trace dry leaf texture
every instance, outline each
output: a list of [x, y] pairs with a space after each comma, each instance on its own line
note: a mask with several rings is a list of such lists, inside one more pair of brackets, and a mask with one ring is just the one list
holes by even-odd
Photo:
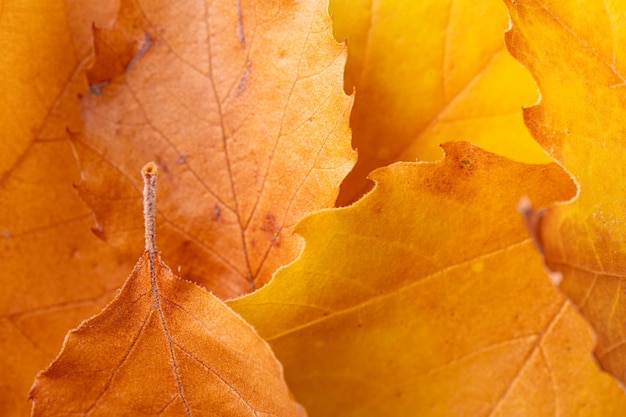
[[418, 416], [517, 416], [622, 415], [626, 410], [626, 397], [616, 382], [598, 369], [590, 354], [594, 339], [588, 327], [545, 277], [542, 263], [515, 209], [520, 195], [528, 194], [534, 201], [546, 203], [573, 196], [576, 187], [558, 165], [527, 165], [500, 158], [465, 143], [446, 144], [446, 157], [441, 163], [399, 163], [373, 172], [376, 188], [351, 207], [310, 215], [297, 228], [307, 242], [299, 260], [278, 272], [271, 283], [253, 294], [228, 303], [266, 337], [284, 366], [289, 385], [311, 416]]
[[441, 159], [440, 143], [452, 140], [470, 141], [487, 150], [524, 162], [551, 162], [530, 135], [522, 122], [521, 107], [537, 102], [537, 89], [530, 76], [507, 52], [503, 39], [503, 31], [509, 26], [506, 9], [501, 0], [487, 0], [479, 2], [468, 0], [430, 0], [400, 2], [392, 0], [332, 0], [330, 5], [336, 39], [348, 41], [348, 59], [345, 76], [345, 91], [356, 90], [354, 110], [351, 115], [351, 126], [353, 130], [353, 144], [360, 154], [357, 165], [343, 184], [339, 202], [345, 204], [353, 201], [371, 186], [365, 176], [372, 170], [396, 161], [432, 160]]
[[[125, 248], [140, 248], [139, 184], [133, 173], [147, 160], [154, 159], [163, 170], [158, 219], [163, 237], [162, 252], [179, 267], [181, 275], [205, 286], [223, 298], [246, 293], [268, 281], [277, 267], [291, 261], [300, 250], [300, 242], [292, 233], [293, 226], [304, 214], [334, 204], [340, 182], [353, 165], [355, 156], [350, 146], [348, 123], [351, 101], [340, 88], [346, 48], [332, 39], [328, 13], [323, 3], [315, 0], [263, 2], [248, 1], [218, 2], [188, 1], [184, 3], [123, 0], [116, 28], [96, 31], [97, 55], [90, 73], [95, 93], [84, 97], [82, 105], [86, 133], [74, 142], [82, 168], [81, 194], [99, 219], [98, 233], [108, 241]], [[110, 59], [110, 51], [124, 51]], [[102, 84], [106, 74], [113, 77]]]
[[76, 414], [95, 417], [116, 415], [151, 416], [305, 416], [303, 409], [292, 401], [283, 379], [282, 369], [268, 346], [248, 324], [212, 295], [194, 284], [175, 277], [157, 253], [153, 257], [146, 251], [116, 298], [104, 311], [68, 334], [61, 352], [49, 368], [38, 376], [31, 392], [34, 403], [32, 416], [63, 416]]
[[[353, 162], [345, 127], [351, 101], [339, 89], [344, 50], [331, 39], [328, 15], [320, 2], [166, 2], [122, 1], [118, 14], [115, 3], [79, 4], [69, 1], [3, 3], [0, 15], [2, 108], [0, 118], [8, 139], [0, 143], [0, 267], [3, 290], [0, 294], [0, 408], [7, 417], [28, 415], [27, 391], [35, 372], [50, 363], [64, 332], [105, 304], [118, 284], [127, 259], [96, 240], [87, 230], [93, 218], [71, 190], [78, 177], [66, 138], [69, 129], [82, 166], [81, 195], [99, 216], [94, 232], [126, 249], [137, 250], [141, 227], [136, 170], [147, 158], [156, 158], [162, 168], [162, 202], [158, 219], [165, 236], [163, 247], [184, 275], [228, 298], [261, 285], [300, 250], [291, 228], [302, 215], [333, 204], [337, 186]], [[309, 216], [299, 228], [308, 243], [301, 257], [256, 294], [231, 302], [269, 341], [285, 364], [289, 383], [314, 416], [453, 415], [525, 416], [626, 415], [624, 393], [589, 357], [596, 339], [571, 304], [550, 286], [514, 207], [523, 193], [538, 207], [573, 197], [577, 190], [558, 167], [516, 164], [464, 144], [450, 144], [444, 161], [434, 164], [401, 163], [374, 173], [377, 189], [352, 207]], [[563, 273], [562, 287], [598, 333], [597, 357], [622, 382], [626, 381], [623, 286], [626, 247], [623, 222], [623, 72], [624, 6], [619, 2], [508, 2], [514, 26], [506, 37], [511, 50], [531, 71], [541, 88], [542, 102], [525, 112], [525, 121], [540, 144], [575, 176], [581, 191], [576, 201], [547, 210], [538, 229], [548, 266]], [[536, 101], [533, 83], [502, 50], [503, 8], [492, 1], [406, 2], [335, 1], [336, 36], [351, 42], [345, 89], [356, 88], [357, 104], [351, 121], [364, 158], [345, 190], [360, 195], [367, 170], [394, 160], [439, 157], [434, 145], [445, 139], [467, 139], [523, 161], [544, 160], [514, 117], [520, 106]], [[290, 398], [274, 355], [249, 326], [201, 288], [175, 277], [158, 260], [151, 275], [144, 256], [117, 299], [105, 311], [69, 334], [63, 352], [34, 385], [37, 415], [71, 411], [89, 415], [136, 414], [191, 415], [219, 412], [225, 415], [291, 415], [303, 412]], [[94, 47], [88, 94], [83, 67]], [[76, 97], [82, 94], [83, 130]]]
[[71, 185], [80, 179], [65, 129], [75, 130], [80, 127], [80, 111], [76, 95], [88, 87], [82, 79], [81, 64], [88, 56], [89, 43], [83, 35], [89, 35], [93, 19], [104, 25], [111, 16], [108, 2], [103, 1], [80, 10], [82, 14], [75, 13], [72, 1], [27, 1], [5, 2], [0, 6], [0, 48], [2, 52], [0, 63], [0, 123], [3, 129], [0, 142], [0, 278], [0, 413], [7, 417], [28, 416], [31, 406], [27, 399], [28, 390], [36, 373], [49, 364], [59, 350], [66, 332], [87, 317], [99, 311], [113, 296], [134, 261], [99, 241], [88, 229], [94, 219]]
[[520, 1], [508, 3], [514, 28], [506, 35], [510, 50], [535, 76], [542, 92], [542, 103], [525, 111], [525, 121], [538, 142], [571, 172], [580, 186], [580, 192], [575, 201], [548, 209], [543, 218], [541, 232], [546, 261], [549, 267], [564, 274], [561, 288], [574, 302], [593, 326], [598, 336], [597, 356], [602, 366], [624, 383], [626, 379], [626, 305], [624, 296], [626, 257], [626, 227], [624, 221], [624, 209], [626, 205], [624, 161], [626, 131], [623, 121], [626, 115], [625, 89], [626, 85], [626, 70], [624, 42], [626, 35], [624, 28], [617, 23], [626, 18], [626, 4], [622, 2], [585, 2], [583, 7], [571, 2], [559, 1], [552, 2]]

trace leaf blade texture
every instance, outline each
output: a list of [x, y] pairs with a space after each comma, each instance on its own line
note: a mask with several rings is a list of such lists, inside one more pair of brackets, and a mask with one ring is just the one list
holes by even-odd
[[3, 137], [0, 143], [0, 262], [0, 356], [0, 408], [5, 417], [21, 417], [29, 414], [31, 406], [26, 396], [35, 375], [55, 357], [68, 330], [103, 308], [112, 298], [135, 260], [100, 241], [88, 230], [94, 219], [71, 185], [79, 181], [79, 172], [67, 138], [67, 130], [77, 131], [81, 125], [77, 94], [85, 94], [87, 87], [84, 81], [84, 60], [89, 53], [91, 24], [94, 20], [103, 25], [115, 16], [108, 1], [91, 4], [78, 12], [75, 2], [54, 0], [49, 2], [27, 1], [2, 5], [0, 28], [3, 58], [0, 62], [0, 88], [3, 97], [0, 104], [0, 122], [3, 127]]
[[267, 339], [285, 367], [288, 384], [311, 415], [374, 416], [388, 414], [399, 416], [534, 415], [619, 415], [626, 410], [626, 397], [617, 383], [599, 369], [591, 356], [593, 334], [571, 305], [554, 289], [545, 276], [541, 256], [536, 252], [514, 207], [520, 195], [526, 193], [538, 201], [553, 201], [575, 195], [575, 186], [558, 165], [527, 165], [510, 161], [463, 143], [445, 144], [446, 157], [440, 163], [399, 163], [372, 173], [377, 186], [360, 201], [347, 208], [322, 212], [305, 218], [299, 230], [307, 242], [299, 260], [280, 270], [269, 285], [251, 295], [228, 302]]
[[139, 248], [137, 206], [129, 206], [129, 201], [136, 201], [140, 187], [132, 174], [146, 160], [155, 160], [164, 172], [161, 182], [163, 193], [158, 219], [164, 240], [162, 251], [180, 267], [182, 276], [198, 282], [225, 299], [248, 292], [268, 281], [275, 269], [296, 257], [301, 244], [292, 233], [293, 226], [305, 213], [333, 205], [340, 182], [352, 166], [355, 158], [349, 142], [348, 117], [352, 100], [340, 88], [346, 49], [335, 42], [330, 33], [330, 19], [321, 2], [210, 3], [190, 1], [183, 16], [178, 5], [167, 3], [159, 7], [148, 2], [125, 0], [121, 4], [117, 27], [95, 33], [101, 44], [115, 43], [114, 50], [124, 49], [125, 42], [137, 42], [136, 53], [125, 65], [107, 59], [104, 52], [94, 60], [93, 82], [103, 78], [97, 65], [105, 66], [112, 76], [99, 94], [86, 95], [81, 104], [86, 127], [75, 143], [83, 177], [78, 190], [97, 216], [103, 239], [125, 248]]
[[470, 141], [485, 149], [519, 161], [534, 163], [551, 162], [527, 131], [522, 120], [521, 107], [535, 103], [538, 97], [537, 89], [531, 77], [507, 52], [501, 33], [509, 26], [506, 9], [500, 0], [489, 0], [478, 3], [466, 0], [409, 2], [358, 0], [331, 0], [330, 5], [336, 39], [348, 41], [348, 60], [345, 73], [345, 90], [356, 91], [354, 108], [351, 117], [354, 147], [360, 152], [356, 167], [343, 182], [339, 204], [345, 205], [356, 200], [371, 186], [365, 176], [374, 169], [397, 161], [436, 160], [441, 158], [440, 143], [452, 140]]
[[34, 402], [33, 415], [64, 415], [75, 413], [93, 416], [117, 414], [122, 410], [133, 415], [263, 415], [296, 416], [306, 415], [300, 406], [292, 401], [282, 377], [282, 369], [267, 345], [246, 322], [236, 315], [214, 296], [194, 284], [176, 277], [156, 253], [152, 268], [149, 253], [145, 252], [116, 298], [99, 314], [69, 333], [59, 356], [35, 381], [30, 395]]
[[579, 186], [580, 192], [573, 201], [550, 207], [543, 213], [540, 230], [540, 237], [548, 267], [563, 274], [560, 288], [578, 307], [597, 333], [598, 341], [595, 352], [601, 365], [623, 383], [626, 379], [626, 351], [624, 347], [624, 320], [626, 313], [623, 291], [626, 254], [623, 214], [624, 203], [622, 150], [625, 146], [621, 119], [626, 109], [623, 99], [624, 73], [622, 38], [624, 32], [616, 23], [626, 12], [624, 3], [589, 2], [579, 9], [567, 2], [534, 3], [524, 2], [507, 2], [513, 24], [506, 36], [511, 53], [526, 66], [536, 79], [542, 92], [542, 101], [537, 105], [525, 110], [525, 121], [536, 140], [572, 174]]

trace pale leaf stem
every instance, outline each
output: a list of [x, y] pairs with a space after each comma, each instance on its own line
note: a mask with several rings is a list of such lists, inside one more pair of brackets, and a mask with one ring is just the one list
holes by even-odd
[[144, 181], [143, 200], [144, 219], [145, 231], [145, 250], [154, 255], [157, 251], [155, 241], [155, 221], [156, 201], [157, 167], [154, 162], [149, 162], [141, 170]]

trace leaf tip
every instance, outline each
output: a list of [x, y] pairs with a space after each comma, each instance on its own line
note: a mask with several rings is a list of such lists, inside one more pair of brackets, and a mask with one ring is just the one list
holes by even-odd
[[150, 177], [156, 175], [157, 171], [157, 166], [154, 162], [150, 162], [145, 165], [144, 166], [141, 171], [143, 176], [146, 177]]

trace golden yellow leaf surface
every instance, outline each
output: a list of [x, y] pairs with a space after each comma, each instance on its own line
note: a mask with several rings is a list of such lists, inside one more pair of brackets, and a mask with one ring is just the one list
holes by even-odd
[[598, 336], [596, 355], [602, 366], [622, 381], [626, 383], [626, 304], [624, 294], [626, 279], [626, 225], [623, 212], [626, 206], [624, 151], [626, 147], [626, 132], [623, 121], [626, 114], [626, 70], [624, 41], [626, 33], [618, 23], [626, 17], [626, 3], [593, 1], [579, 4], [563, 1], [544, 3], [533, 1], [507, 2], [514, 26], [506, 36], [510, 50], [535, 76], [543, 95], [540, 104], [525, 111], [525, 121], [538, 142], [571, 172], [580, 186], [579, 196], [572, 202], [550, 208], [544, 215], [541, 227], [541, 237], [547, 264], [550, 268], [563, 274], [561, 289], [571, 298], [594, 328]]
[[27, 1], [3, 2], [0, 8], [0, 92], [0, 122], [3, 128], [0, 144], [0, 321], [0, 413], [7, 417], [29, 416], [31, 406], [27, 399], [28, 390], [37, 372], [49, 364], [62, 344], [65, 333], [84, 319], [100, 310], [113, 295], [133, 261], [100, 241], [88, 230], [94, 219], [71, 185], [80, 179], [66, 131], [80, 128], [80, 113], [77, 95], [88, 87], [81, 79], [81, 64], [89, 55], [90, 42], [80, 35], [90, 33], [93, 19], [104, 24], [111, 15], [109, 2], [99, 2], [77, 12], [72, 1]]
[[521, 194], [543, 203], [571, 197], [576, 192], [572, 181], [556, 164], [528, 165], [504, 159], [465, 143], [445, 144], [445, 159], [438, 163], [400, 163], [374, 171], [375, 189], [352, 206], [310, 215], [297, 228], [306, 240], [304, 252], [297, 261], [278, 272], [270, 284], [250, 295], [228, 303], [259, 330], [283, 363], [290, 388], [312, 416], [340, 415], [345, 416], [467, 416], [471, 415], [518, 416], [622, 415], [626, 410], [626, 397], [616, 382], [599, 370], [591, 356], [593, 334], [573, 308], [546, 279], [541, 257], [533, 247], [515, 207]]
[[[81, 165], [81, 195], [98, 217], [98, 233], [108, 241], [127, 249], [140, 247], [139, 185], [133, 174], [147, 159], [154, 159], [163, 170], [159, 222], [164, 236], [162, 250], [183, 276], [205, 286], [222, 298], [239, 295], [264, 285], [278, 267], [293, 260], [300, 250], [300, 241], [291, 233], [295, 223], [306, 213], [334, 205], [340, 183], [354, 163], [355, 155], [350, 146], [348, 119], [352, 101], [340, 88], [346, 49], [332, 38], [329, 15], [323, 2], [308, 0], [300, 2], [219, 2], [189, 1], [183, 14], [178, 3], [123, 0], [115, 28], [96, 31], [96, 45], [102, 45], [91, 70], [93, 93], [82, 98], [85, 133], [74, 143]], [[109, 51], [123, 51], [121, 57]]]
[[552, 162], [529, 134], [523, 123], [521, 108], [535, 103], [538, 97], [537, 89], [530, 76], [507, 52], [503, 39], [503, 31], [509, 26], [506, 10], [501, 0], [487, 0], [479, 2], [464, 0], [395, 1], [391, 0], [331, 0], [330, 11], [333, 16], [335, 38], [348, 41], [348, 59], [345, 76], [345, 89], [349, 92], [355, 89], [355, 103], [351, 118], [354, 146], [359, 152], [358, 164], [343, 184], [339, 202], [343, 204], [354, 201], [370, 186], [365, 177], [373, 169], [396, 161], [433, 160], [441, 158], [440, 143], [454, 140], [470, 141], [487, 150], [524, 162]]

